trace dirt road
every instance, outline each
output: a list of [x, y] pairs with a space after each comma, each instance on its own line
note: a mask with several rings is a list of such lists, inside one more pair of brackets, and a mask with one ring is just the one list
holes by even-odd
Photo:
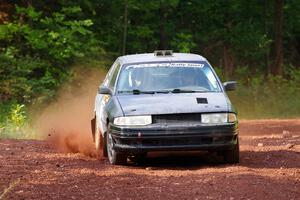
[[300, 120], [267, 120], [263, 121], [240, 121], [240, 130], [241, 157], [239, 165], [226, 165], [218, 164], [218, 157], [210, 154], [194, 154], [176, 155], [172, 154], [158, 155], [150, 155], [145, 164], [139, 165], [132, 163], [127, 166], [110, 166], [105, 159], [98, 160], [79, 153], [62, 153], [55, 149], [47, 141], [19, 140], [0, 140], [0, 195], [4, 199], [223, 199], [233, 200], [238, 199], [300, 199]]

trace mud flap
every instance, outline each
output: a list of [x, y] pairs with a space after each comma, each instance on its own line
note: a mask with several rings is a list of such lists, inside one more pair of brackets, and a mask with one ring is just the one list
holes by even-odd
[[96, 129], [95, 125], [96, 119], [96, 115], [91, 121], [91, 128], [93, 139], [94, 143], [95, 141], [95, 127]]

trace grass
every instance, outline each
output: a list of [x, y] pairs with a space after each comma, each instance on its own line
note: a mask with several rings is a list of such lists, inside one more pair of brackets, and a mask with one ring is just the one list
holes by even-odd
[[11, 131], [13, 130], [6, 131], [3, 131], [3, 129], [0, 133], [0, 139], [34, 139], [39, 140], [43, 139], [36, 131], [32, 130]]
[[237, 91], [229, 93], [229, 97], [238, 112], [240, 119], [269, 119], [276, 118], [280, 119], [295, 118], [300, 118], [300, 103], [299, 101], [300, 97], [300, 93], [296, 87], [291, 89], [287, 86], [283, 88], [277, 87], [275, 86], [276, 89], [271, 89], [266, 86], [255, 88], [248, 88], [241, 86]]
[[0, 200], [3, 200], [4, 199], [6, 194], [7, 194], [15, 188], [20, 182], [20, 178], [17, 179], [10, 183], [8, 187], [5, 189], [4, 190], [2, 193], [1, 195], [0, 193]]

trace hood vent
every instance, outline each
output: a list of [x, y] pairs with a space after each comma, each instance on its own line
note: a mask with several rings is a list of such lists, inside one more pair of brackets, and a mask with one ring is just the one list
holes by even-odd
[[207, 98], [196, 98], [198, 104], [208, 104]]

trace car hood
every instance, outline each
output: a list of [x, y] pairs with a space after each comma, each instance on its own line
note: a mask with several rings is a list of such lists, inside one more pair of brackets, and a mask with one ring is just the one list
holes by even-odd
[[[125, 116], [140, 115], [168, 114], [181, 113], [189, 113], [212, 112], [224, 112], [228, 111], [227, 96], [223, 93], [186, 93], [174, 94], [150, 94], [128, 95], [121, 95], [117, 96]], [[206, 98], [208, 103], [198, 103], [196, 98]]]

